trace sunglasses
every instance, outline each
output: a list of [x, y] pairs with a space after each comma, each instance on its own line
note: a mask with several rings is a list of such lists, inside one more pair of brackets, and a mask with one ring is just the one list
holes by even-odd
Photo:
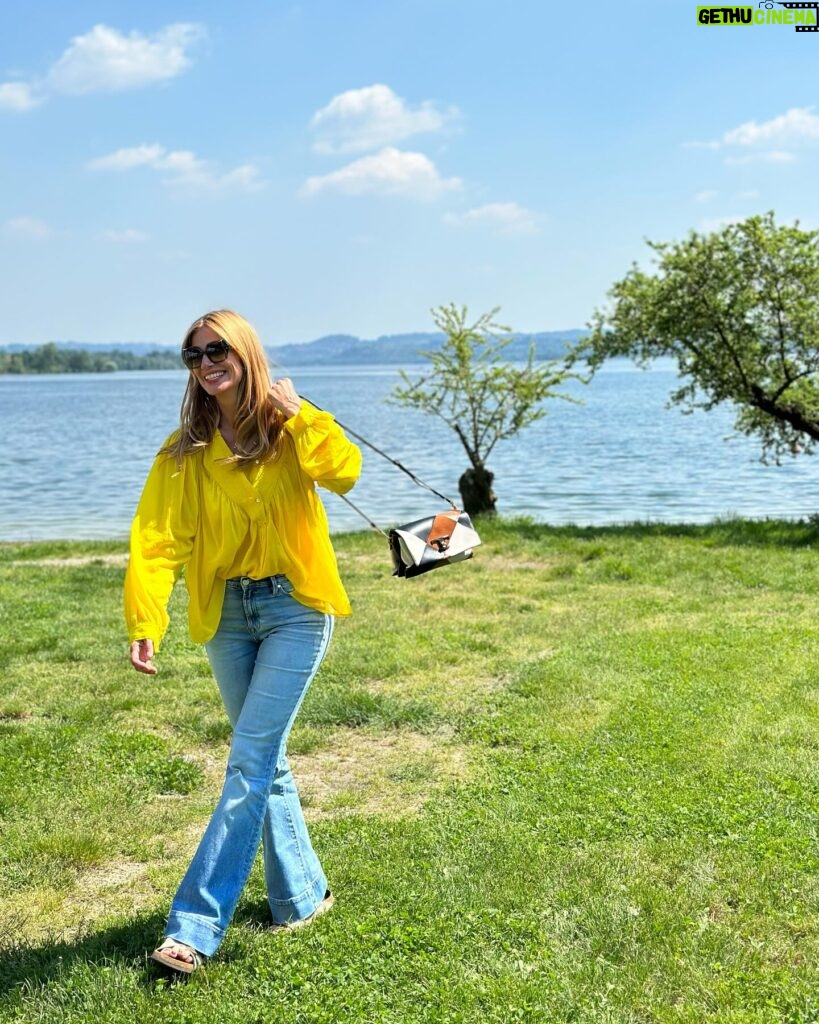
[[205, 354], [212, 363], [219, 363], [225, 361], [231, 349], [229, 344], [223, 339], [207, 343], [204, 349], [194, 346], [185, 347], [181, 353], [182, 361], [188, 369], [195, 369], [200, 368]]

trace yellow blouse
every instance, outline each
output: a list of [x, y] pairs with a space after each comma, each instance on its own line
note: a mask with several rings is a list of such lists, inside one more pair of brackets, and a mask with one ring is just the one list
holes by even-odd
[[130, 640], [150, 638], [157, 650], [168, 625], [167, 603], [183, 565], [189, 598], [188, 615], [191, 639], [203, 643], [213, 637], [221, 618], [225, 580], [238, 575], [259, 578], [284, 573], [293, 585], [293, 597], [303, 604], [339, 617], [352, 611], [339, 576], [324, 509], [315, 489], [315, 483], [339, 494], [350, 490], [361, 472], [361, 454], [329, 414], [302, 402], [299, 412], [285, 422], [281, 454], [272, 463], [242, 468], [224, 462], [232, 454], [218, 431], [208, 446], [184, 457], [180, 468], [173, 456], [157, 455], [144, 488], [131, 531], [130, 556], [124, 587], [125, 616]]

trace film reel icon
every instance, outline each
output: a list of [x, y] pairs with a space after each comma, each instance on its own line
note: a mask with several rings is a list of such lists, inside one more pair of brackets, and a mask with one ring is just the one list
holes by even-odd
[[796, 32], [815, 32], [819, 31], [819, 2], [788, 2], [782, 2], [782, 0], [777, 0], [780, 6], [790, 10], [800, 10], [811, 9], [814, 11], [816, 24], [810, 25], [795, 25]]

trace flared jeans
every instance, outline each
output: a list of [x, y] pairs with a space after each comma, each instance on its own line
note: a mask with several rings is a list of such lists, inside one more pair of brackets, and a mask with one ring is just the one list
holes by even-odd
[[210, 956], [219, 947], [248, 877], [261, 839], [268, 899], [273, 922], [280, 924], [310, 916], [325, 896], [327, 881], [308, 835], [295, 783], [286, 758], [286, 740], [307, 690], [328, 648], [334, 618], [298, 603], [291, 595], [292, 586], [284, 575], [258, 580], [242, 577], [227, 581], [220, 627], [205, 647], [233, 732], [224, 785], [219, 802], [174, 899], [165, 934]]

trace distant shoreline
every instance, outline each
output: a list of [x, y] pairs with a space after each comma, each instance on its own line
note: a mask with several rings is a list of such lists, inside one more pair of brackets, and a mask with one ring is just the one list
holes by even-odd
[[126, 349], [114, 349], [100, 352], [77, 348], [68, 349], [60, 348], [53, 342], [31, 349], [24, 349], [17, 351], [0, 351], [0, 375], [13, 376], [55, 374], [108, 373], [126, 370], [158, 370], [179, 368], [181, 364], [177, 351], [152, 351], [146, 354], [137, 354]]
[[[30, 375], [60, 373], [104, 373], [122, 370], [147, 370], [178, 369], [181, 365], [178, 349], [138, 343], [126, 344], [112, 343], [110, 347], [85, 346], [77, 342], [49, 343], [31, 348], [0, 346], [0, 375]], [[393, 365], [399, 367], [426, 363], [426, 353], [440, 348], [444, 335], [434, 333], [381, 336], [373, 340], [363, 340], [349, 335], [332, 335], [301, 344], [287, 344], [266, 348], [271, 364], [285, 367], [365, 365]], [[577, 343], [585, 332], [572, 330], [513, 335], [503, 351], [503, 358], [513, 363], [525, 361], [532, 347], [537, 361], [562, 360], [570, 346]]]

